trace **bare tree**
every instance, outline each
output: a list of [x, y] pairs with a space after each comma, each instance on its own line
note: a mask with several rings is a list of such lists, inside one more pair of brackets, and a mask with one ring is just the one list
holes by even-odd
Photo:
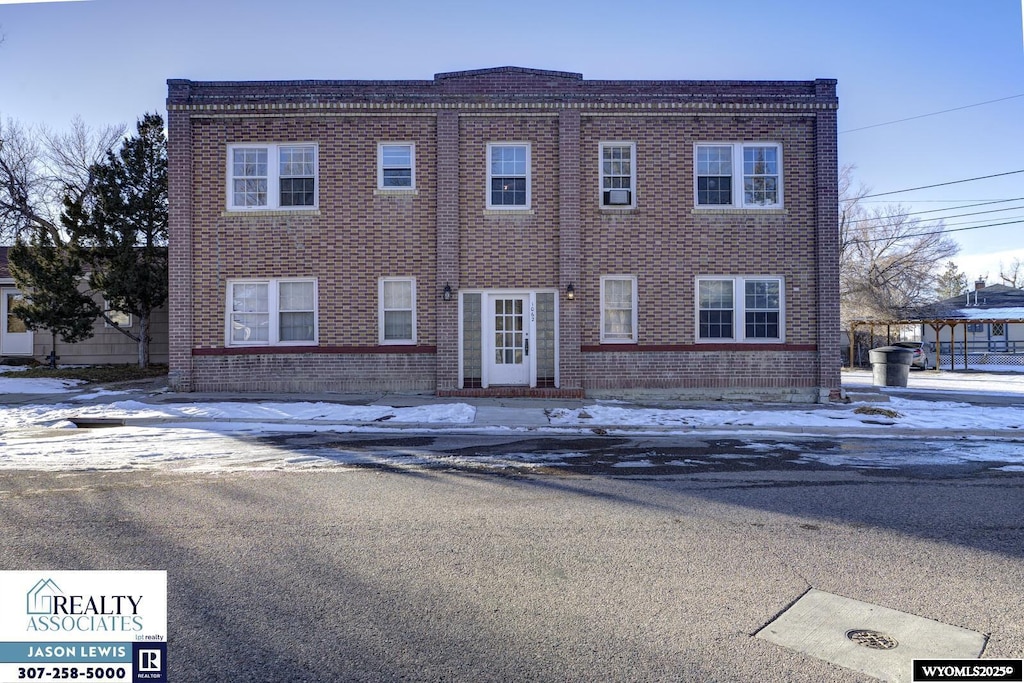
[[123, 136], [125, 126], [107, 126], [94, 131], [76, 117], [67, 132], [53, 132], [44, 128], [30, 129], [10, 119], [5, 124], [0, 121], [0, 243], [9, 243], [27, 229], [45, 230], [56, 245], [64, 244], [66, 238], [60, 220], [65, 200], [80, 207], [90, 195], [95, 179], [94, 168]]
[[869, 192], [862, 186], [854, 188], [852, 166], [842, 168], [840, 176], [840, 289], [843, 321], [858, 318], [901, 318], [912, 314], [913, 309], [927, 303], [934, 297], [940, 265], [959, 251], [959, 244], [944, 234], [942, 221], [927, 223], [911, 216], [900, 205], [889, 205], [868, 210], [862, 200]]
[[1004, 266], [1001, 261], [999, 265], [999, 276], [1001, 281], [1007, 286], [1014, 288], [1024, 288], [1024, 266], [1020, 258], [1015, 258], [1008, 266]]

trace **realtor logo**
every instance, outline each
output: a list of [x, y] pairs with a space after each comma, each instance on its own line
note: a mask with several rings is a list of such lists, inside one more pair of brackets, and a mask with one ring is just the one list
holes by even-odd
[[151, 643], [133, 643], [133, 654], [134, 666], [133, 683], [167, 683], [166, 659], [167, 651], [167, 642], [153, 642]]
[[161, 652], [157, 649], [147, 649], [138, 651], [138, 671], [147, 673], [158, 672], [162, 669], [161, 664]]
[[63, 595], [63, 591], [54, 583], [52, 579], [47, 578], [39, 581], [28, 591], [26, 601], [26, 613], [29, 615], [48, 615], [54, 613], [54, 606], [53, 597]]

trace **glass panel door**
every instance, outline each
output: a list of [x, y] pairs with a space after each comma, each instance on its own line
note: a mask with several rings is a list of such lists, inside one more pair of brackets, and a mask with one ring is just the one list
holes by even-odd
[[520, 295], [491, 295], [490, 300], [490, 314], [489, 385], [528, 385], [530, 375], [529, 356], [530, 352], [529, 323], [526, 313], [528, 309], [528, 297]]
[[22, 294], [16, 290], [9, 289], [2, 291], [0, 298], [0, 354], [7, 355], [32, 355], [33, 347], [33, 333], [14, 312], [16, 304], [24, 298]]

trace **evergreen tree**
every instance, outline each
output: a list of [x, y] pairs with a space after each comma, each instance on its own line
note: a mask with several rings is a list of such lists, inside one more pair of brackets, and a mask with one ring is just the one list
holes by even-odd
[[99, 308], [91, 297], [81, 286], [84, 276], [84, 269], [78, 251], [55, 244], [48, 230], [40, 227], [32, 231], [30, 240], [26, 242], [20, 237], [9, 251], [9, 268], [18, 286], [27, 296], [17, 307], [16, 314], [31, 330], [50, 330], [52, 340], [50, 362], [51, 366], [56, 367], [56, 343], [58, 335], [65, 343], [73, 343], [92, 337], [93, 323], [99, 313]]
[[[102, 294], [110, 309], [102, 312], [107, 321], [139, 345], [138, 363], [141, 368], [149, 364], [150, 323], [153, 311], [165, 304], [168, 294], [167, 271], [167, 160], [163, 118], [157, 114], [146, 114], [137, 124], [137, 134], [124, 142], [118, 153], [108, 153], [107, 159], [96, 167], [96, 180], [90, 205], [71, 215], [69, 226], [76, 242], [85, 249], [91, 268], [89, 281], [91, 286]], [[116, 324], [109, 315], [112, 310], [128, 313], [140, 320], [138, 334]]]
[[939, 300], [944, 300], [954, 298], [962, 295], [968, 291], [968, 280], [966, 275], [958, 270], [956, 264], [952, 261], [947, 261], [945, 269], [936, 279], [936, 294]]

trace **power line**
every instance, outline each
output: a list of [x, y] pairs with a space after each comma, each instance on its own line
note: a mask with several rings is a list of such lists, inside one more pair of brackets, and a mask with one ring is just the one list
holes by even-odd
[[[940, 220], [944, 221], [948, 219], [1016, 210], [1024, 208], [1024, 206], [1015, 206], [998, 209], [992, 209], [984, 211], [950, 215], [946, 216], [941, 216], [928, 220]], [[901, 217], [915, 216], [930, 213], [950, 211], [959, 208], [970, 208], [968, 207], [954, 207], [950, 208], [896, 214]], [[878, 216], [870, 216], [850, 220], [849, 223], [860, 223], [880, 220]], [[980, 205], [971, 205], [975, 207]]]
[[944, 110], [924, 114], [896, 120], [840, 131], [839, 134], [855, 132], [909, 121], [938, 115], [1004, 101], [1022, 97], [1024, 97], [1024, 93], [1015, 95], [987, 101]]
[[969, 227], [957, 228], [932, 231], [902, 235], [877, 238], [872, 238], [853, 241], [860, 242], [864, 242], [891, 241], [913, 237], [919, 237], [937, 235], [950, 232], [957, 232], [973, 230], [985, 228], [1019, 224], [1024, 223], [1024, 219]]
[[922, 185], [919, 187], [909, 187], [906, 189], [895, 189], [886, 193], [876, 193], [857, 198], [853, 198], [843, 201], [851, 202], [855, 199], [866, 199], [870, 197], [885, 197], [889, 195], [900, 195], [921, 189], [930, 189], [933, 187], [944, 187], [947, 185], [953, 185], [965, 182], [972, 182], [976, 180], [986, 180], [989, 178], [998, 178], [1007, 175], [1014, 175], [1018, 173], [1024, 173], [1024, 168], [1017, 171], [1008, 171], [1005, 173], [994, 173], [991, 175], [981, 175], [975, 178], [966, 178], [963, 180], [951, 180], [948, 182], [938, 182], [933, 185]]

